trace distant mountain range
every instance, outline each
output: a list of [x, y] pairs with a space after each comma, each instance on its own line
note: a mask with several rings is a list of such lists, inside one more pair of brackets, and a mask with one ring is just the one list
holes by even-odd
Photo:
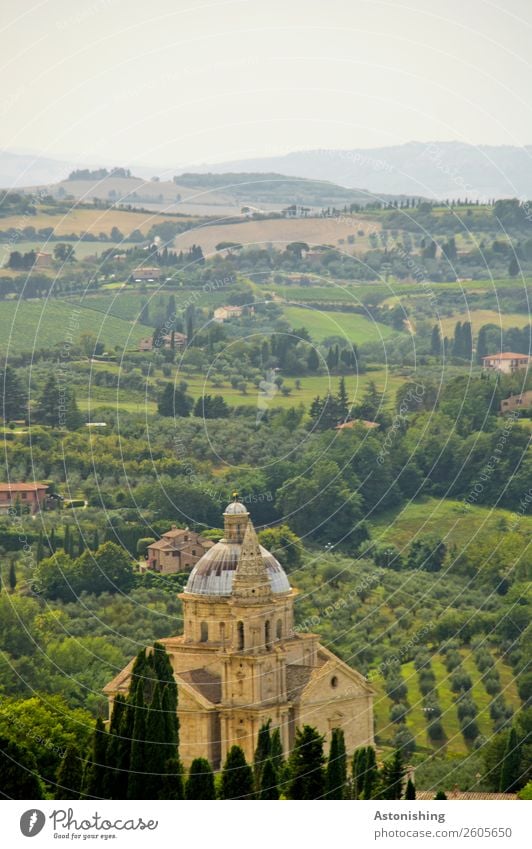
[[363, 190], [379, 195], [385, 194], [449, 198], [468, 197], [481, 200], [502, 197], [515, 197], [532, 198], [532, 147], [472, 145], [456, 142], [411, 142], [402, 145], [378, 148], [341, 150], [325, 149], [292, 152], [285, 155], [223, 162], [213, 165], [206, 163], [194, 168], [187, 168], [188, 172], [275, 172], [291, 176], [331, 181], [341, 186]]
[[[268, 180], [282, 181], [282, 176], [325, 182], [321, 188], [285, 183], [287, 204], [301, 188], [301, 202], [315, 205], [328, 195], [332, 203], [372, 194], [378, 197], [406, 195], [441, 198], [459, 198], [485, 199], [503, 197], [532, 198], [532, 147], [472, 145], [456, 142], [410, 142], [406, 144], [380, 148], [339, 150], [325, 149], [292, 152], [281, 156], [253, 158], [212, 164], [207, 162], [193, 167], [135, 168], [136, 176], [145, 179], [158, 173], [175, 174], [186, 171], [176, 183], [190, 188], [202, 186], [204, 190], [232, 197], [237, 204], [248, 196], [250, 202], [256, 200], [281, 202], [281, 185], [268, 188]], [[70, 172], [80, 164], [12, 152], [0, 152], [0, 186], [7, 188], [51, 185], [65, 180]], [[248, 178], [246, 187], [236, 187], [244, 176]], [[202, 182], [198, 183], [194, 176], [202, 174]], [[265, 176], [261, 187], [259, 178], [261, 174]], [[224, 175], [217, 179], [213, 175]]]

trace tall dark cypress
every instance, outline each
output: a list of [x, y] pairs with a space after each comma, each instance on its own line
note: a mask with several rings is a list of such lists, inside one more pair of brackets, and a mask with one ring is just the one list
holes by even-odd
[[347, 764], [344, 734], [341, 728], [335, 728], [332, 732], [329, 755], [326, 771], [326, 797], [329, 799], [345, 799], [347, 780]]
[[279, 799], [280, 793], [278, 783], [278, 775], [271, 758], [268, 758], [264, 764], [261, 775], [261, 782], [259, 790], [259, 798], [262, 800], [275, 800]]
[[185, 790], [185, 796], [187, 800], [212, 800], [216, 798], [214, 776], [212, 769], [208, 761], [203, 758], [197, 758], [192, 761], [186, 783]]
[[94, 732], [92, 753], [87, 763], [85, 771], [84, 788], [84, 794], [98, 798], [105, 798], [105, 793], [107, 769], [107, 755], [108, 737], [103, 720], [98, 716]]
[[57, 800], [75, 800], [80, 798], [83, 781], [83, 760], [79, 751], [76, 746], [70, 744], [67, 748], [57, 773], [54, 797]]
[[241, 800], [253, 798], [253, 773], [251, 767], [247, 764], [243, 750], [235, 744], [230, 750], [227, 756], [222, 773], [221, 792], [222, 798], [226, 800], [233, 799], [239, 799]]
[[132, 699], [132, 705], [134, 709], [134, 717], [129, 770], [128, 793], [128, 799], [136, 799], [151, 798], [145, 794], [146, 777], [144, 773], [146, 760], [146, 721], [147, 709], [144, 702], [144, 681], [140, 676], [137, 680]]
[[500, 792], [509, 793], [515, 790], [521, 776], [521, 753], [516, 730], [512, 727], [509, 734], [503, 760], [501, 765]]
[[[122, 739], [122, 734], [126, 704], [125, 698], [120, 694], [115, 697], [109, 728], [109, 735], [106, 758], [108, 769], [106, 774], [105, 793], [105, 798], [112, 799], [125, 799], [127, 795], [127, 783], [128, 773], [123, 771], [125, 762], [125, 769], [129, 768], [129, 753], [130, 741]], [[127, 747], [127, 758], [123, 757], [123, 748]]]
[[297, 800], [319, 799], [324, 797], [325, 789], [325, 779], [323, 745], [323, 738], [314, 727], [306, 725], [301, 729], [297, 729], [293, 749], [289, 757], [288, 766], [290, 778], [288, 789], [289, 798]]
[[254, 774], [255, 787], [258, 792], [261, 786], [261, 775], [266, 761], [270, 755], [271, 751], [271, 743], [270, 730], [271, 720], [269, 720], [259, 728], [256, 750], [254, 754], [254, 764], [253, 768]]

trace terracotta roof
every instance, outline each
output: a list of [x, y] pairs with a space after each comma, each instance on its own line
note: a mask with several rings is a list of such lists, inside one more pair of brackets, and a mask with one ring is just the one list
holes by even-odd
[[[469, 792], [464, 792], [457, 790], [445, 791], [448, 800], [502, 800], [506, 801], [513, 800], [517, 800], [517, 795], [509, 793]], [[416, 791], [416, 800], [433, 800], [436, 794], [436, 790], [428, 791]]]
[[42, 490], [46, 490], [50, 487], [44, 484], [38, 483], [13, 483], [10, 482], [6, 483], [0, 483], [0, 490], [8, 490], [12, 492], [25, 492]]
[[484, 360], [496, 359], [499, 360], [522, 359], [530, 359], [528, 355], [520, 353], [510, 352], [503, 352], [489, 355], [482, 358]]
[[221, 677], [214, 674], [203, 668], [199, 668], [179, 673], [179, 677], [198, 691], [198, 693], [212, 703], [217, 704], [221, 702]]

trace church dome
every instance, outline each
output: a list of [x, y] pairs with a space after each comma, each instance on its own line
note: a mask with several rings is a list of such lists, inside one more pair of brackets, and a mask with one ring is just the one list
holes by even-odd
[[248, 511], [242, 502], [235, 500], [226, 507], [224, 514], [226, 515], [247, 515]]
[[[222, 540], [215, 545], [202, 556], [191, 572], [185, 589], [186, 593], [214, 596], [227, 596], [231, 595], [234, 576], [241, 552], [241, 544]], [[278, 594], [289, 592], [291, 588], [286, 573], [275, 557], [263, 547], [259, 546], [265, 564], [272, 592]]]

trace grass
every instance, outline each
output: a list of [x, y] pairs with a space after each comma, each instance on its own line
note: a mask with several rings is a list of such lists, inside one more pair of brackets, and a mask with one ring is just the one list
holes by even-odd
[[283, 311], [293, 328], [306, 327], [314, 341], [319, 342], [331, 336], [342, 336], [357, 344], [362, 344], [368, 342], [377, 342], [395, 335], [394, 331], [388, 326], [371, 320], [357, 313], [329, 312], [316, 309], [309, 309], [302, 307], [285, 307]]
[[[295, 378], [285, 378], [285, 384], [293, 389], [289, 396], [284, 396], [279, 392], [271, 401], [271, 406], [285, 408], [303, 405], [308, 408], [317, 395], [324, 396], [328, 391], [337, 392], [339, 378], [326, 376], [301, 377], [301, 389], [295, 389]], [[216, 387], [202, 375], [181, 373], [175, 377], [175, 381], [185, 380], [187, 384], [187, 393], [196, 399], [205, 394], [221, 394], [230, 406], [257, 406], [257, 391], [251, 382], [245, 395], [228, 384]], [[156, 412], [156, 402], [146, 401], [143, 393], [136, 393], [129, 389], [118, 388], [118, 401], [116, 389], [96, 385], [91, 380], [90, 387], [90, 402], [92, 408], [110, 405], [133, 412]], [[351, 375], [345, 378], [347, 391], [355, 402], [360, 400], [370, 380], [374, 381], [379, 389], [386, 392], [387, 406], [392, 405], [398, 387], [404, 382], [405, 378], [392, 375], [383, 369], [359, 376]], [[119, 363], [102, 363], [81, 364], [87, 375], [87, 384], [89, 379], [89, 371], [106, 371], [116, 373], [120, 371]], [[79, 406], [86, 410], [89, 402], [87, 395], [84, 399], [83, 393], [78, 393]], [[162, 373], [158, 370], [152, 373], [152, 380], [162, 380]], [[174, 382], [174, 374], [169, 381]]]
[[[509, 511], [499, 508], [492, 508], [473, 505], [466, 509], [462, 502], [448, 499], [442, 500], [427, 498], [409, 502], [403, 507], [379, 514], [378, 518], [372, 521], [372, 535], [376, 542], [381, 543], [387, 542], [395, 544], [399, 549], [407, 549], [412, 541], [418, 536], [432, 535], [441, 537], [448, 546], [454, 544], [462, 551], [477, 534], [480, 535], [498, 530], [502, 519], [511, 522], [513, 514]], [[532, 517], [523, 516], [520, 526], [524, 532], [532, 532]]]
[[449, 317], [441, 319], [442, 331], [442, 335], [452, 336], [457, 322], [471, 321], [473, 332], [477, 333], [481, 326], [487, 324], [493, 324], [505, 330], [511, 327], [522, 327], [530, 323], [530, 318], [524, 313], [507, 313], [494, 310], [472, 310], [474, 311], [457, 313]]
[[14, 354], [57, 345], [76, 344], [84, 332], [94, 333], [110, 349], [119, 346], [135, 347], [139, 339], [146, 335], [146, 328], [128, 321], [79, 306], [78, 298], [70, 302], [54, 299], [47, 301], [5, 301], [0, 304], [0, 355]]

